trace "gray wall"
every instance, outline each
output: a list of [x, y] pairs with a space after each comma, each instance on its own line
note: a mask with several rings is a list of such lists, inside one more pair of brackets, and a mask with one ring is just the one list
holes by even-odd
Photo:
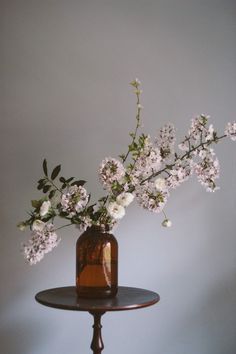
[[[41, 174], [41, 161], [46, 156], [52, 165], [62, 163], [65, 175], [75, 175], [88, 181], [88, 187], [95, 199], [103, 193], [97, 177], [98, 164], [106, 156], [116, 156], [125, 150], [129, 140], [128, 133], [135, 125], [135, 99], [128, 84], [136, 76], [142, 81], [145, 130], [153, 134], [164, 122], [171, 121], [176, 125], [179, 138], [187, 131], [190, 117], [202, 112], [210, 114], [216, 128], [222, 130], [227, 122], [235, 119], [236, 66], [236, 2], [232, 0], [96, 0], [77, 1], [35, 0], [4, 0], [1, 4], [2, 51], [1, 80], [3, 87], [0, 139], [1, 149], [1, 254], [0, 261], [1, 283], [1, 354], [46, 354], [89, 353], [92, 319], [87, 313], [75, 313], [44, 308], [34, 301], [34, 293], [47, 288], [74, 284], [75, 243], [79, 233], [74, 229], [65, 229], [61, 232], [62, 244], [35, 267], [26, 265], [19, 251], [20, 245], [29, 235], [18, 232], [14, 224], [25, 218], [29, 206], [29, 200], [39, 196], [34, 185]], [[133, 205], [115, 233], [119, 242], [120, 253], [119, 284], [151, 289], [160, 293], [162, 301], [156, 306], [138, 311], [107, 314], [104, 318], [103, 334], [106, 347], [103, 353], [170, 354], [234, 354], [236, 350], [236, 255], [235, 218], [236, 194], [235, 189], [236, 165], [235, 144], [227, 141], [216, 147], [221, 164], [220, 192], [207, 194], [194, 178], [173, 193], [166, 209], [173, 223], [173, 229], [164, 229], [160, 226], [162, 216], [150, 214]]]

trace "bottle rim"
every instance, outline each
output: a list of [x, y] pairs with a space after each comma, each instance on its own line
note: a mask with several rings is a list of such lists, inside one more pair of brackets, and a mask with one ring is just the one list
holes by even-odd
[[110, 226], [107, 224], [103, 224], [105, 225], [93, 225], [89, 227], [88, 226], [88, 230], [93, 231], [98, 231], [104, 233], [109, 232], [110, 230]]

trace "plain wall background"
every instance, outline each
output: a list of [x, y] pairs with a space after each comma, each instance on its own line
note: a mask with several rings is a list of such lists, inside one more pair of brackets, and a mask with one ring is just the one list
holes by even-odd
[[[106, 156], [116, 156], [125, 151], [129, 141], [128, 133], [135, 127], [135, 98], [128, 83], [136, 76], [142, 81], [145, 131], [152, 134], [166, 122], [173, 122], [177, 129], [177, 137], [181, 138], [189, 128], [190, 118], [200, 113], [211, 114], [215, 128], [222, 132], [227, 122], [235, 120], [236, 104], [236, 2], [232, 0], [86, 0], [82, 1], [70, 0], [6, 0], [1, 2], [1, 85], [2, 91], [0, 143], [1, 159], [1, 255], [0, 259], [1, 289], [0, 354], [46, 354], [89, 353], [92, 331], [92, 317], [86, 313], [77, 313], [55, 310], [41, 306], [34, 301], [35, 293], [47, 288], [74, 284], [75, 264], [75, 243], [79, 233], [73, 228], [61, 230], [62, 243], [39, 264], [31, 267], [25, 264], [20, 252], [20, 244], [28, 238], [28, 234], [20, 233], [15, 226], [18, 221], [25, 219], [30, 200], [41, 196], [36, 190], [36, 182], [42, 175], [41, 163], [46, 156], [52, 167], [61, 162], [65, 176], [75, 175], [88, 181], [87, 187], [95, 199], [104, 194], [96, 176], [99, 163]], [[104, 353], [169, 354], [236, 354], [236, 254], [235, 219], [236, 194], [235, 190], [236, 168], [235, 144], [227, 140], [215, 148], [221, 163], [220, 191], [213, 194], [207, 193], [194, 178], [173, 192], [166, 209], [173, 223], [172, 229], [161, 228], [162, 216], [149, 213], [133, 204], [115, 232], [120, 247], [119, 270], [119, 284], [151, 289], [161, 294], [161, 301], [158, 305], [138, 311], [106, 314], [103, 318]]]

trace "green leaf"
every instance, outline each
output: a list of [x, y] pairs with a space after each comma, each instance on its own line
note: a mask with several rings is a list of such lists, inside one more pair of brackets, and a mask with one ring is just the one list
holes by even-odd
[[42, 179], [38, 181], [38, 184], [37, 189], [39, 190], [43, 189], [43, 188], [47, 182], [47, 180], [43, 179]]
[[128, 146], [129, 147], [129, 151], [133, 151], [134, 150], [134, 146], [133, 143]]
[[53, 170], [51, 175], [51, 179], [53, 180], [57, 177], [60, 172], [61, 168], [61, 165], [56, 166]]
[[125, 158], [125, 154], [121, 154], [120, 156], [119, 154], [119, 158], [122, 160], [126, 159]]
[[47, 160], [45, 158], [43, 161], [43, 169], [45, 176], [48, 176], [47, 164]]
[[49, 185], [47, 185], [43, 187], [43, 193], [46, 193], [50, 190], [51, 186]]
[[39, 185], [38, 183], [37, 189], [39, 190], [43, 189], [43, 188], [45, 184], [41, 183]]
[[38, 180], [37, 184], [38, 182], [38, 184], [45, 183], [46, 183], [46, 181], [43, 177], [42, 179]]
[[68, 213], [61, 211], [63, 212], [60, 212], [59, 216], [63, 217], [67, 217], [68, 215]]
[[41, 206], [41, 201], [39, 200], [40, 201], [36, 200], [31, 200], [31, 203], [32, 207], [37, 208]]
[[70, 183], [75, 177], [70, 177], [70, 178], [66, 180], [66, 183]]
[[82, 186], [87, 182], [83, 180], [77, 180], [79, 181], [75, 181], [70, 185], [74, 186], [72, 185]]
[[94, 209], [94, 206], [97, 204], [94, 204], [92, 205], [87, 208], [87, 212], [90, 214], [93, 213]]
[[99, 199], [98, 202], [105, 202], [105, 201], [107, 198], [108, 197], [103, 197]]
[[67, 180], [63, 177], [60, 177], [59, 180], [60, 182], [65, 183], [66, 181]]
[[56, 192], [56, 190], [51, 190], [49, 194], [49, 199], [52, 199], [54, 196]]

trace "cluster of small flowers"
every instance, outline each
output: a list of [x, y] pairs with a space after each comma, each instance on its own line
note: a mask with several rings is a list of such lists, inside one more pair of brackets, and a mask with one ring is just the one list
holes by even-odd
[[169, 171], [169, 175], [166, 179], [166, 184], [169, 190], [172, 189], [174, 189], [181, 185], [184, 182], [188, 180], [192, 173], [192, 169], [190, 163], [191, 160], [187, 159], [184, 160], [176, 163], [175, 168]]
[[227, 124], [225, 129], [225, 133], [229, 138], [230, 136], [231, 140], [236, 141], [236, 122], [230, 122], [228, 123]]
[[92, 219], [87, 215], [83, 216], [80, 216], [80, 222], [77, 226], [80, 231], [82, 232], [86, 231], [87, 228], [91, 226], [92, 226]]
[[115, 182], [119, 181], [123, 178], [125, 174], [125, 170], [124, 167], [120, 161], [116, 159], [109, 157], [103, 160], [100, 166], [99, 170], [99, 174], [100, 180], [105, 189], [106, 189], [110, 190], [112, 186], [113, 182]]
[[69, 217], [72, 217], [82, 210], [87, 204], [89, 199], [89, 197], [85, 188], [81, 186], [73, 185], [68, 188], [66, 192], [62, 195], [61, 200], [62, 211], [67, 212]]
[[189, 137], [195, 141], [196, 142], [200, 141], [201, 137], [206, 137], [208, 134], [206, 127], [205, 127], [209, 118], [211, 118], [207, 115], [201, 114], [201, 115], [196, 117], [191, 120], [191, 126], [189, 130]]
[[161, 156], [164, 158], [166, 158], [172, 154], [173, 154], [174, 150], [174, 145], [176, 140], [175, 133], [175, 129], [173, 124], [169, 123], [170, 124], [165, 124], [159, 131], [159, 133], [155, 140], [156, 145], [158, 146], [161, 151]]
[[219, 176], [220, 169], [219, 162], [217, 158], [214, 158], [214, 153], [213, 149], [205, 149], [200, 153], [200, 157], [202, 157], [202, 160], [198, 163], [193, 163], [193, 167], [194, 171], [195, 172], [200, 183], [205, 187], [208, 192], [213, 192], [220, 188], [216, 186], [215, 181]]
[[137, 187], [135, 192], [137, 200], [140, 206], [144, 207], [143, 208], [153, 212], [158, 213], [163, 209], [167, 201], [168, 195], [168, 191], [166, 190], [161, 190], [157, 188], [156, 187], [154, 182], [145, 182], [144, 184]]
[[[214, 140], [214, 136], [216, 133], [212, 124], [211, 123], [207, 129], [206, 125], [210, 117], [211, 116], [207, 115], [201, 114], [201, 115], [196, 117], [191, 120], [191, 124], [190, 128], [188, 132], [189, 135], [185, 138], [185, 140], [178, 145], [179, 149], [182, 151], [189, 151], [191, 147], [191, 140], [193, 143], [205, 142], [209, 142]], [[192, 153], [196, 155], [197, 152]]]
[[148, 136], [145, 141], [144, 147], [143, 147], [139, 153], [139, 155], [135, 161], [134, 167], [132, 173], [133, 179], [137, 178], [139, 182], [140, 179], [146, 178], [151, 175], [154, 171], [157, 171], [160, 167], [162, 159], [159, 148], [153, 146], [150, 140], [150, 137]]
[[45, 254], [51, 251], [59, 244], [60, 240], [55, 232], [54, 224], [45, 224], [42, 222], [40, 223], [36, 223], [31, 235], [31, 237], [27, 243], [23, 245], [23, 249], [24, 257], [29, 264], [35, 264], [43, 258]]

